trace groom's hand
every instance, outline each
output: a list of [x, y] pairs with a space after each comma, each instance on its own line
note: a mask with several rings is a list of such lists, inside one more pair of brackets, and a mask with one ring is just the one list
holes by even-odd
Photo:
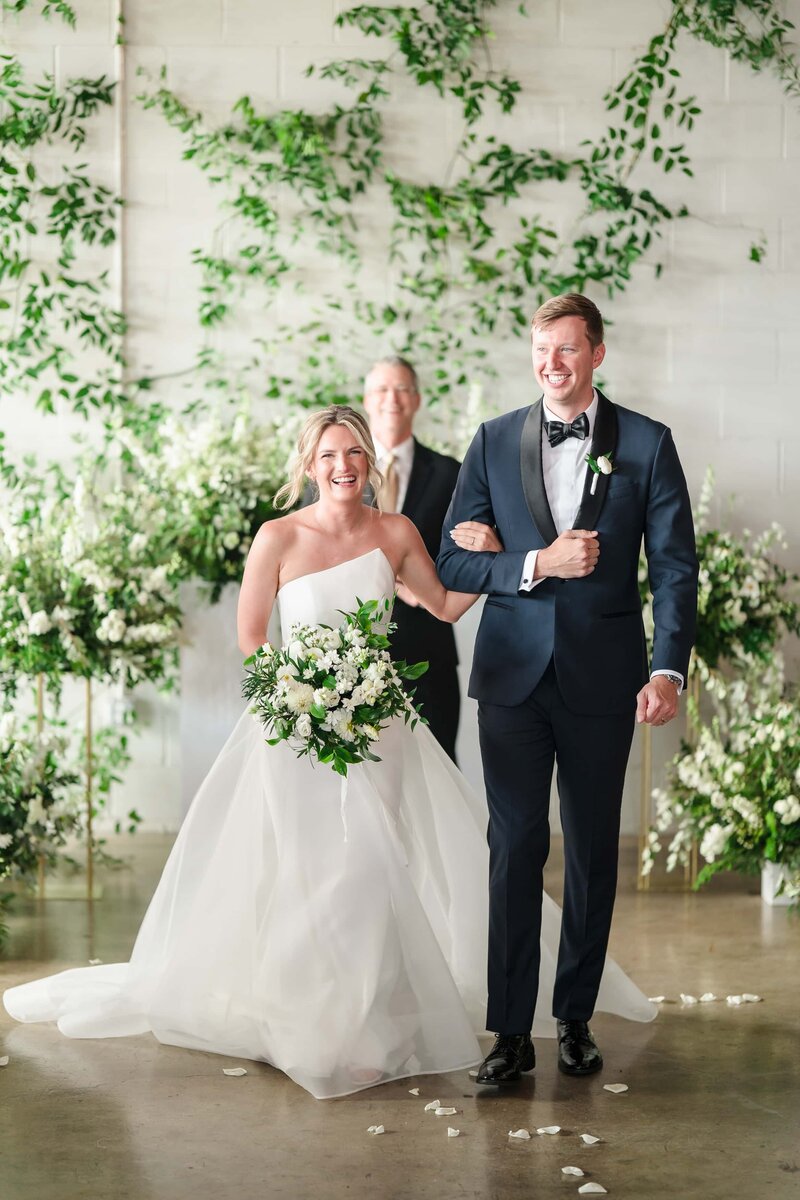
[[534, 575], [534, 579], [549, 577], [567, 579], [584, 577], [593, 572], [599, 558], [599, 543], [596, 531], [571, 529], [565, 531], [548, 547], [538, 552]]
[[678, 710], [678, 687], [664, 675], [656, 675], [638, 692], [636, 718], [637, 722], [658, 726], [664, 725], [674, 718]]

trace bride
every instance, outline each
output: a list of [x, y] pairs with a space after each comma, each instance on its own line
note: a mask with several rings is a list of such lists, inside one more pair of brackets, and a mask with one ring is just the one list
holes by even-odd
[[[337, 1097], [391, 1079], [469, 1067], [482, 1059], [476, 1036], [484, 1023], [488, 868], [485, 808], [424, 726], [391, 722], [376, 747], [381, 760], [350, 767], [346, 790], [330, 768], [296, 756], [286, 743], [269, 747], [262, 727], [245, 710], [193, 801], [140, 929], [129, 963], [80, 968], [9, 989], [3, 998], [8, 1012], [19, 1021], [55, 1020], [69, 1038], [97, 1038], [152, 1033], [163, 1043], [269, 1062], [318, 1098]], [[317, 503], [261, 526], [246, 563], [239, 606], [239, 645], [246, 656], [262, 645], [273, 605], [277, 604], [284, 636], [295, 622], [335, 625], [360, 600], [391, 598], [399, 580], [438, 618], [455, 622], [478, 598], [445, 590], [414, 526], [400, 514], [383, 514], [363, 503], [364, 488], [381, 484], [367, 422], [351, 408], [334, 406], [309, 416], [301, 433], [293, 476], [282, 492], [286, 507], [295, 503], [308, 476], [320, 491]], [[651, 1020], [655, 1009], [609, 958], [597, 1008], [639, 1020]], [[549, 999], [555, 974], [561, 910], [545, 896], [540, 994]], [[533, 1035], [554, 1036], [555, 1022], [537, 1011]], [[487, 529], [473, 545], [492, 549], [494, 534]]]

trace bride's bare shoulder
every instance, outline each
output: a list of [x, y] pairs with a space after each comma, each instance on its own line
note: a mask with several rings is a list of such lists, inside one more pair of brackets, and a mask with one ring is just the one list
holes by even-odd
[[301, 533], [307, 523], [302, 510], [266, 521], [260, 526], [254, 538], [253, 543], [254, 548], [267, 550], [271, 552], [282, 551], [291, 546]]

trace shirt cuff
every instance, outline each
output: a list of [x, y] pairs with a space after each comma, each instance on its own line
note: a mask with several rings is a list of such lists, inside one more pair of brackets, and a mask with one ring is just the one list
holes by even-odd
[[534, 550], [527, 553], [523, 565], [523, 571], [518, 590], [523, 591], [532, 591], [543, 579], [534, 579], [536, 561], [539, 551]]
[[651, 680], [658, 675], [671, 675], [677, 677], [680, 681], [678, 689], [678, 695], [680, 696], [685, 686], [685, 680], [683, 674], [676, 671], [665, 669], [657, 669], [659, 670], [652, 671], [650, 676]]

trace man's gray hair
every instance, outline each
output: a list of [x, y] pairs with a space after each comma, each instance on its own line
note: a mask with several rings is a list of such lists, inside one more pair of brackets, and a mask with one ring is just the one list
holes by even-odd
[[384, 356], [374, 361], [366, 374], [364, 381], [364, 390], [368, 391], [368, 383], [370, 376], [375, 369], [380, 366], [385, 365], [404, 368], [410, 374], [415, 391], [419, 393], [419, 380], [414, 367], [409, 361], [400, 355], [393, 354]]

